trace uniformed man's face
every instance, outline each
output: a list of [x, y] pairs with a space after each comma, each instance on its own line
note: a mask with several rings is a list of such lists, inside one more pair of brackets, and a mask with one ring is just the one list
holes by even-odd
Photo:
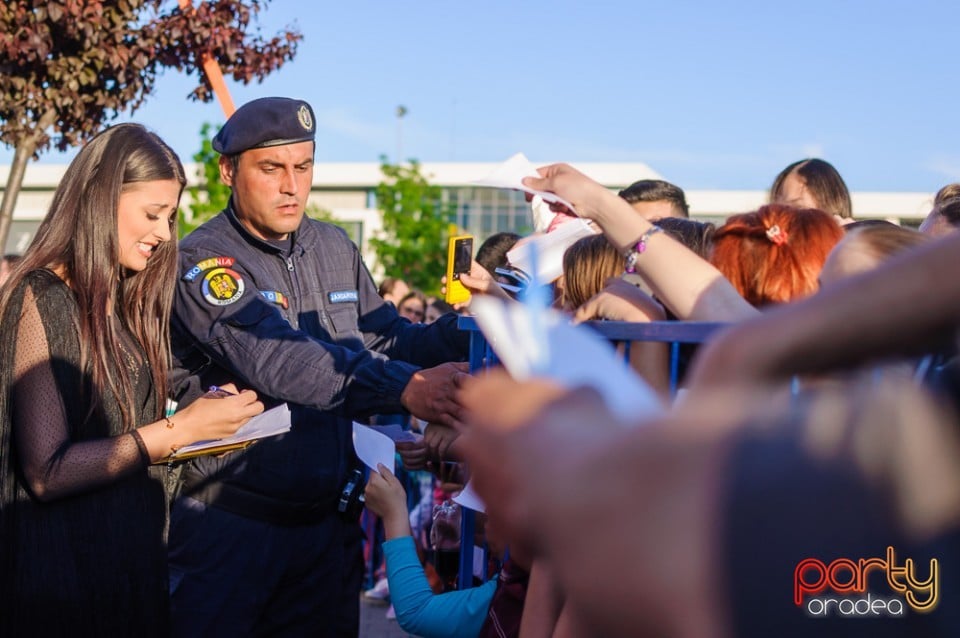
[[256, 237], [267, 240], [281, 240], [297, 229], [302, 219], [312, 183], [314, 144], [311, 140], [293, 144], [248, 150], [242, 153], [235, 169], [228, 157], [220, 157], [220, 171], [222, 181], [232, 188], [234, 209], [240, 222]]

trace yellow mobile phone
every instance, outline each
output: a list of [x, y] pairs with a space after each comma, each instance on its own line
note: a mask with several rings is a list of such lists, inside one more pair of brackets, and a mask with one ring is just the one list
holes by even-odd
[[472, 264], [473, 248], [473, 235], [460, 235], [450, 237], [448, 243], [448, 257], [446, 273], [446, 292], [444, 298], [447, 303], [454, 304], [468, 301], [471, 295], [469, 290], [460, 282], [460, 273], [470, 273]]

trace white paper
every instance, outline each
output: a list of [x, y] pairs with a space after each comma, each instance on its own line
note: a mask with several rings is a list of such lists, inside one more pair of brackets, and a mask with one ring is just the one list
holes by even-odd
[[[599, 232], [593, 225], [581, 218], [574, 218], [557, 227], [549, 233], [538, 235], [517, 244], [514, 248], [507, 252], [507, 258], [510, 265], [530, 275], [532, 279], [545, 283], [553, 282], [563, 274], [563, 256], [566, 250], [579, 239], [593, 235]], [[532, 257], [534, 250], [536, 252], [537, 265], [535, 273]]]
[[396, 447], [394, 442], [388, 435], [378, 432], [376, 428], [353, 422], [353, 441], [355, 450], [359, 459], [373, 471], [378, 471], [378, 463], [382, 464], [390, 470], [394, 472]]
[[523, 184], [522, 179], [526, 177], [540, 177], [534, 165], [527, 159], [523, 153], [517, 153], [503, 163], [499, 165], [487, 176], [472, 183], [476, 185], [519, 190], [535, 195], [539, 195], [544, 201], [552, 203], [560, 203], [575, 212], [574, 206], [566, 200], [551, 192], [535, 190]]
[[288, 405], [286, 403], [266, 411], [252, 418], [232, 435], [223, 439], [201, 441], [180, 447], [171, 457], [210, 448], [253, 440], [288, 432], [291, 427], [291, 415]]
[[550, 226], [557, 214], [549, 209], [549, 206], [540, 195], [535, 195], [531, 202], [531, 210], [533, 217], [533, 225], [534, 233], [545, 233]]
[[486, 551], [481, 547], [474, 545], [473, 548], [473, 576], [482, 580], [483, 581], [487, 580], [486, 575]]
[[517, 303], [510, 303], [486, 296], [478, 296], [471, 301], [471, 309], [482, 332], [511, 376], [521, 381], [536, 377], [548, 378], [566, 387], [588, 386], [597, 389], [614, 415], [630, 424], [661, 414], [663, 408], [655, 392], [645, 381], [633, 372], [609, 342], [586, 327], [571, 325], [567, 317], [554, 310]]
[[452, 498], [453, 501], [469, 509], [479, 512], [484, 513], [486, 508], [484, 503], [473, 489], [469, 480], [462, 490]]

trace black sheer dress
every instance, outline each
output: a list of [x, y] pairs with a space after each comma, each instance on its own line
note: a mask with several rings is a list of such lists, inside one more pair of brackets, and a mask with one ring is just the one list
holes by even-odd
[[[148, 475], [149, 460], [138, 434], [124, 431], [116, 399], [108, 391], [103, 395], [102, 408], [88, 418], [90, 375], [80, 370], [77, 321], [78, 309], [72, 292], [52, 271], [31, 272], [17, 290], [0, 326], [0, 556], [0, 636], [165, 636], [169, 633], [167, 575], [163, 538], [166, 513], [162, 486]], [[127, 331], [116, 325], [125, 360], [119, 374], [131, 375], [135, 389], [136, 422], [141, 425], [159, 418], [145, 356]]]

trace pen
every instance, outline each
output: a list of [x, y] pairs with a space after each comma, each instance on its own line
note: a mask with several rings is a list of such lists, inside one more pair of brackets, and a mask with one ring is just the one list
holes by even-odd
[[208, 390], [208, 393], [220, 393], [231, 396], [235, 395], [235, 393], [229, 391], [216, 385], [211, 385]]

